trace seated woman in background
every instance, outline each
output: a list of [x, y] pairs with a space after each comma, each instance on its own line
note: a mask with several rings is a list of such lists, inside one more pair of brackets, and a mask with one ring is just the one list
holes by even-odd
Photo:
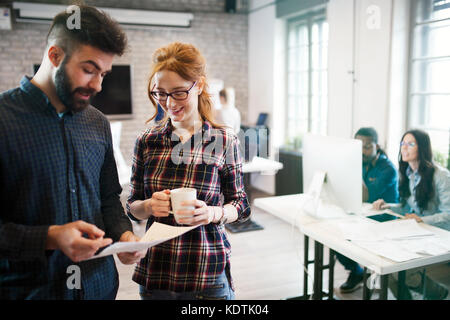
[[[450, 172], [446, 169], [433, 162], [431, 144], [429, 136], [426, 132], [419, 130], [409, 130], [403, 136], [400, 144], [399, 161], [399, 192], [401, 208], [391, 208], [392, 210], [405, 216], [405, 218], [414, 219], [419, 222], [423, 222], [443, 229], [450, 230]], [[442, 299], [446, 297], [448, 293], [447, 289], [425, 276], [424, 269], [419, 270], [412, 270], [407, 272], [406, 283], [410, 288], [418, 292], [422, 292], [425, 283], [425, 299]], [[388, 207], [383, 200], [379, 200], [373, 203], [374, 208], [379, 210]], [[397, 287], [394, 280], [391, 276], [390, 286], [395, 296]], [[412, 298], [409, 292], [409, 298]]]
[[[446, 169], [436, 164], [432, 160], [432, 152], [430, 138], [426, 132], [419, 130], [410, 130], [404, 134], [400, 145], [399, 160], [399, 192], [401, 204], [400, 210], [392, 207], [392, 210], [405, 215], [406, 218], [413, 218], [420, 222], [424, 222], [428, 224], [448, 230], [450, 230], [450, 172]], [[377, 200], [373, 205], [375, 209], [386, 208], [386, 203], [382, 200]]]

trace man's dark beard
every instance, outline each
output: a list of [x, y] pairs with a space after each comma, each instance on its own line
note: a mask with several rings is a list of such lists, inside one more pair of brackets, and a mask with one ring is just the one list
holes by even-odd
[[379, 155], [379, 151], [377, 151], [377, 153], [375, 155], [371, 156], [368, 157], [368, 156], [363, 155], [363, 164], [369, 164], [373, 162], [378, 156]]
[[[66, 59], [64, 59], [61, 65], [58, 69], [55, 74], [55, 84], [56, 92], [59, 98], [64, 105], [71, 111], [75, 113], [84, 110], [90, 103], [91, 98], [97, 93], [93, 90], [79, 87], [71, 91], [72, 85], [70, 80], [67, 74], [65, 69], [66, 63]], [[87, 100], [75, 99], [75, 93], [77, 92], [86, 94], [90, 94], [90, 98]]]

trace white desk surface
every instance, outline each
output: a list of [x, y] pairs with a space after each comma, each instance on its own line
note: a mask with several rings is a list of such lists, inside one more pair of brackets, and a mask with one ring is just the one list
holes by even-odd
[[271, 172], [280, 170], [283, 168], [283, 164], [279, 162], [272, 160], [259, 157], [254, 157], [251, 162], [243, 163], [243, 173], [262, 172]]
[[[302, 233], [316, 241], [333, 250], [340, 253], [364, 266], [378, 274], [383, 275], [419, 267], [423, 267], [428, 265], [445, 262], [450, 260], [450, 252], [440, 255], [425, 257], [398, 263], [370, 252], [358, 246], [347, 240], [340, 234], [340, 230], [331, 227], [327, 219], [319, 219], [306, 214], [301, 211], [300, 206], [302, 199], [302, 194], [294, 194], [285, 196], [261, 198], [254, 199], [254, 205], [261, 209], [278, 216], [283, 215], [286, 217], [286, 211], [291, 215], [290, 219], [283, 219], [295, 223]], [[438, 235], [448, 235], [448, 231], [428, 225], [422, 223], [422, 226]]]

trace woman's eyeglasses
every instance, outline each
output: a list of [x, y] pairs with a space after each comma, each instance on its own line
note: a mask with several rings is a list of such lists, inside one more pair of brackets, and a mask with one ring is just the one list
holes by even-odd
[[188, 89], [186, 90], [182, 90], [171, 92], [171, 93], [159, 91], [151, 91], [150, 93], [154, 98], [160, 102], [165, 103], [170, 95], [174, 100], [186, 100], [192, 88], [196, 85], [197, 81], [195, 81], [192, 86]]
[[403, 142], [403, 140], [400, 144], [400, 147], [405, 146], [406, 146], [410, 148], [414, 148], [417, 144], [414, 142]]

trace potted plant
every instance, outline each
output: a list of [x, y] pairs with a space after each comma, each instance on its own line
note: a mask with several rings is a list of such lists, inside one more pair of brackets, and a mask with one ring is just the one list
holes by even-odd
[[444, 168], [448, 166], [448, 159], [442, 152], [435, 150], [433, 150], [433, 158], [434, 162], [435, 162]]

